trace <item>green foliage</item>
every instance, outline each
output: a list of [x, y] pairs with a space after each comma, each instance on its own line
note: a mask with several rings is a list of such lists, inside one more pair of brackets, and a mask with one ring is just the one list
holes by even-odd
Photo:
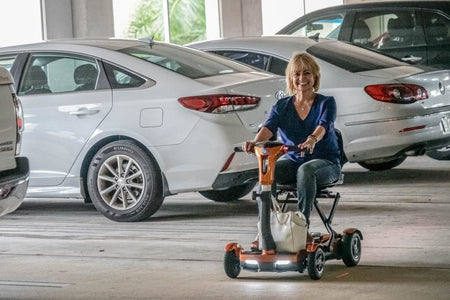
[[[205, 6], [205, 0], [169, 0], [169, 17], [171, 38], [170, 42], [180, 45], [191, 42], [206, 39], [206, 33]], [[141, 0], [138, 6], [132, 22], [130, 24], [128, 31], [130, 38], [141, 38], [154, 36], [154, 40], [164, 40], [164, 30], [163, 7], [163, 0]]]

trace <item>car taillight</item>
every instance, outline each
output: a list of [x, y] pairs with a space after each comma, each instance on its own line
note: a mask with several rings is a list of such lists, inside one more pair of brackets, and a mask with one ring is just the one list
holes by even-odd
[[178, 100], [180, 104], [189, 109], [207, 113], [221, 114], [236, 111], [241, 111], [251, 109], [258, 106], [260, 101], [260, 97], [244, 95], [237, 95], [217, 94], [215, 95], [205, 95], [185, 97], [179, 98]]
[[426, 89], [421, 86], [413, 84], [381, 84], [379, 85], [369, 85], [364, 88], [367, 94], [377, 101], [402, 104], [407, 104], [422, 100], [428, 99], [428, 95]]
[[17, 131], [16, 144], [16, 155], [19, 155], [20, 153], [21, 148], [22, 134], [24, 130], [24, 119], [22, 106], [20, 101], [14, 93], [13, 96], [13, 100], [16, 112]]

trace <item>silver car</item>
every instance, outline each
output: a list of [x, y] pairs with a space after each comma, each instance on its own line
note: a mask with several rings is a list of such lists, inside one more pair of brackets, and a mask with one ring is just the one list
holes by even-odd
[[284, 77], [269, 74], [230, 60], [196, 50], [152, 41], [97, 39], [56, 41], [9, 47], [0, 49], [0, 65], [8, 66], [13, 74], [18, 94], [21, 98], [25, 115], [25, 128], [22, 148], [23, 154], [29, 158], [31, 173], [27, 197], [61, 197], [82, 198], [92, 202], [98, 210], [108, 218], [118, 221], [139, 221], [147, 218], [158, 210], [166, 196], [186, 192], [199, 191], [207, 198], [218, 201], [228, 201], [246, 195], [256, 184], [257, 164], [253, 158], [241, 153], [235, 153], [233, 149], [247, 139], [252, 139], [271, 106], [276, 101], [275, 93], [285, 87]]
[[334, 96], [337, 102], [338, 110], [336, 126], [342, 132], [345, 154], [349, 162], [355, 162], [370, 170], [383, 170], [392, 168], [402, 163], [407, 156], [423, 155], [427, 151], [432, 151], [450, 145], [450, 70], [425, 70], [426, 67], [417, 67], [359, 47], [333, 40], [287, 36], [255, 37], [233, 38], [195, 43], [188, 46], [228, 57], [276, 74], [283, 75], [288, 62], [294, 52], [299, 51], [307, 52], [316, 58], [321, 68], [321, 80], [320, 93]]

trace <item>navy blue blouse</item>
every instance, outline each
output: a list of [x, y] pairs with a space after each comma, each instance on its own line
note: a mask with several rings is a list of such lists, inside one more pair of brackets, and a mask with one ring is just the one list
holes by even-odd
[[306, 141], [307, 137], [312, 133], [319, 124], [327, 130], [325, 136], [316, 144], [312, 154], [306, 153], [304, 157], [301, 157], [299, 152], [290, 152], [287, 154], [291, 159], [300, 163], [319, 158], [329, 160], [340, 165], [340, 151], [334, 127], [334, 122], [336, 118], [336, 104], [335, 99], [331, 96], [326, 96], [316, 93], [316, 97], [312, 104], [310, 111], [304, 121], [300, 118], [294, 106], [294, 97], [292, 96], [281, 99], [273, 106], [270, 114], [263, 126], [268, 128], [275, 137], [279, 133], [283, 143], [287, 145], [298, 145]]

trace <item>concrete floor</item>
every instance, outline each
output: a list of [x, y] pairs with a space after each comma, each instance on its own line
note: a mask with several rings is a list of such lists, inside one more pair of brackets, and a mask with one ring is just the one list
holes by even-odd
[[[306, 273], [251, 273], [243, 270], [237, 279], [229, 279], [222, 270], [224, 246], [233, 240], [247, 246], [255, 236], [257, 216], [256, 203], [247, 196], [242, 200], [230, 203], [217, 203], [204, 199], [196, 192], [167, 198], [159, 212], [148, 221], [137, 223], [115, 223], [98, 214], [92, 205], [84, 205], [80, 200], [48, 199], [27, 199], [19, 210], [0, 219], [0, 299], [275, 299], [304, 299], [308, 298], [325, 299], [450, 299], [450, 236], [448, 223], [450, 215], [450, 161], [441, 162], [425, 157], [407, 158], [401, 166], [385, 172], [369, 172], [354, 164], [347, 164], [344, 169], [346, 183], [333, 189], [342, 195], [334, 220], [334, 228], [339, 231], [347, 227], [358, 227], [364, 235], [361, 263], [356, 267], [348, 268], [340, 261], [327, 261], [323, 279], [313, 282]], [[313, 214], [312, 231], [322, 230], [317, 214]], [[328, 200], [324, 200], [323, 207], [328, 207]]]

